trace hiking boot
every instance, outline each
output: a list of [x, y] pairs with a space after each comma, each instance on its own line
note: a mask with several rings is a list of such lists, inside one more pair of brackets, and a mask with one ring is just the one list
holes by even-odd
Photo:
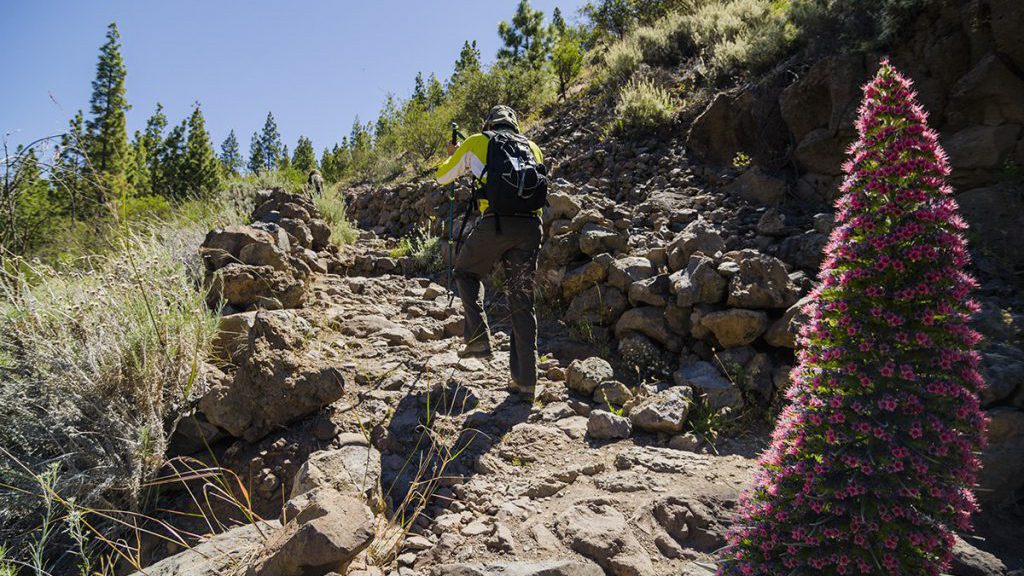
[[523, 398], [531, 401], [535, 397], [536, 387], [532, 386], [528, 387], [521, 384], [514, 378], [510, 378], [507, 389], [511, 392], [517, 393]]
[[466, 344], [458, 353], [459, 358], [473, 357], [488, 357], [492, 355], [492, 351], [489, 343], [484, 341], [477, 341]]

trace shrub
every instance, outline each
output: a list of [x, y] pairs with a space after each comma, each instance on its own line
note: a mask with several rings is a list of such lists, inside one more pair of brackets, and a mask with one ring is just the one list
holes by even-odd
[[650, 80], [632, 81], [620, 89], [616, 109], [616, 119], [613, 129], [618, 132], [636, 132], [655, 129], [668, 123], [674, 118], [676, 106], [671, 96], [667, 90], [657, 86]]
[[971, 490], [978, 465], [976, 451], [984, 436], [985, 417], [979, 409], [978, 336], [967, 324], [977, 305], [967, 298], [976, 283], [965, 271], [969, 259], [962, 234], [966, 226], [943, 178], [949, 174], [948, 163], [907, 81], [884, 60], [875, 79], [865, 87], [858, 125], [860, 139], [851, 147], [833, 232], [801, 337], [798, 367], [770, 447], [762, 456], [754, 488], [743, 496], [739, 523], [731, 535], [731, 556], [723, 562], [719, 574], [939, 574], [950, 561], [954, 529], [967, 529], [975, 504]]
[[40, 521], [41, 505], [35, 478], [54, 465], [55, 491], [81, 505], [108, 509], [139, 510], [143, 503], [143, 485], [163, 463], [165, 425], [201, 392], [196, 371], [218, 324], [188, 272], [188, 265], [199, 267], [196, 250], [206, 228], [157, 229], [145, 235], [128, 233], [119, 250], [80, 261], [78, 268], [55, 268], [17, 258], [3, 259], [0, 274], [0, 370], [4, 371], [0, 384], [0, 437], [0, 474], [6, 487], [0, 493], [0, 539], [18, 551]]
[[722, 2], [707, 2], [694, 13], [680, 21], [678, 34], [686, 35], [699, 52], [705, 62], [703, 73], [713, 82], [735, 72], [759, 72], [778, 61], [795, 43], [798, 29], [788, 21], [789, 3], [766, 0], [730, 0]]
[[627, 37], [611, 45], [604, 56], [604, 63], [603, 80], [614, 85], [619, 85], [629, 81], [635, 71], [639, 66], [642, 60], [642, 54], [635, 38]]
[[634, 36], [643, 58], [643, 62], [653, 66], [668, 66], [677, 64], [693, 54], [694, 47], [689, 31], [687, 14], [676, 12], [659, 19], [654, 25], [639, 28], [635, 31]]
[[335, 185], [328, 190], [320, 197], [314, 198], [314, 204], [331, 229], [331, 241], [340, 246], [354, 243], [358, 238], [358, 231], [348, 219], [344, 197], [341, 193], [340, 186]]

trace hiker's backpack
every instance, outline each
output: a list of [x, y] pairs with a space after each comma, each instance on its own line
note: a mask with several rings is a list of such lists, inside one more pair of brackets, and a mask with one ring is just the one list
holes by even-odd
[[547, 205], [547, 190], [548, 186], [547, 169], [542, 163], [538, 163], [527, 138], [519, 134], [503, 131], [494, 132], [488, 131], [483, 133], [489, 138], [486, 171], [487, 179], [482, 191], [488, 202], [488, 212], [497, 215], [524, 215], [531, 214]]

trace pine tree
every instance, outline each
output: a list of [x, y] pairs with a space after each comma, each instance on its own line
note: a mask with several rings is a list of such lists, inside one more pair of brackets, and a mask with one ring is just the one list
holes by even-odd
[[300, 136], [295, 149], [292, 161], [292, 166], [303, 173], [307, 173], [318, 167], [312, 141], [304, 136]]
[[118, 193], [117, 188], [123, 184], [128, 160], [128, 138], [126, 128], [126, 112], [130, 107], [127, 101], [125, 84], [126, 70], [120, 51], [120, 35], [115, 22], [108, 26], [105, 44], [101, 48], [90, 103], [91, 117], [86, 124], [89, 144], [87, 150], [100, 185], [97, 189], [97, 198], [101, 203], [107, 199], [103, 188], [111, 188], [113, 192]]
[[892, 575], [939, 575], [950, 562], [955, 530], [968, 530], [970, 513], [976, 508], [972, 492], [986, 420], [979, 408], [978, 334], [969, 327], [970, 316], [979, 306], [968, 297], [977, 282], [965, 271], [970, 261], [963, 234], [966, 227], [945, 178], [951, 170], [909, 82], [884, 61], [874, 80], [864, 88], [856, 141], [850, 149], [833, 231], [800, 338], [799, 362], [788, 397], [791, 402], [780, 415], [770, 448], [762, 456], [754, 488], [743, 496], [738, 526], [731, 535], [731, 552], [718, 573], [726, 575], [855, 574]]
[[233, 129], [228, 136], [222, 143], [219, 159], [226, 174], [233, 176], [238, 175], [243, 166], [243, 162], [238, 141]]
[[539, 10], [534, 10], [530, 5], [529, 0], [520, 0], [515, 13], [510, 22], [502, 21], [499, 25], [498, 32], [504, 44], [503, 48], [499, 49], [498, 58], [506, 63], [515, 64], [525, 63], [534, 68], [539, 68], [546, 60], [550, 47], [547, 30], [544, 26], [544, 14]]
[[291, 162], [289, 152], [287, 145], [285, 145], [282, 150], [276, 164], [278, 169], [284, 171], [288, 171], [291, 167]]
[[390, 93], [386, 96], [384, 105], [382, 107], [375, 125], [375, 130], [378, 140], [384, 139], [392, 135], [393, 131], [400, 122], [400, 114], [398, 104], [394, 96]]
[[132, 189], [135, 195], [143, 196], [148, 195], [152, 192], [152, 183], [151, 174], [148, 162], [149, 158], [149, 152], [146, 143], [146, 138], [144, 133], [140, 131], [136, 131], [134, 135], [130, 151], [130, 155], [131, 161], [128, 166], [127, 175], [128, 182]]
[[157, 163], [158, 170], [154, 177], [154, 192], [161, 196], [172, 199], [182, 199], [187, 191], [183, 184], [183, 179], [186, 151], [186, 143], [187, 125], [184, 119], [180, 124], [176, 125], [170, 130], [160, 146]]
[[472, 42], [466, 40], [454, 67], [454, 71], [449, 82], [450, 86], [457, 86], [461, 84], [468, 78], [473, 76], [481, 71], [481, 55], [474, 39]]
[[[325, 148], [321, 155], [320, 164], [320, 168], [322, 175], [326, 181], [333, 182], [337, 180], [337, 170], [335, 160], [335, 154], [330, 150], [332, 149]], [[337, 150], [337, 144], [333, 149]]]
[[425, 106], [427, 101], [427, 94], [426, 87], [422, 72], [418, 72], [415, 78], [415, 82], [411, 100], [416, 103]]
[[258, 131], [253, 134], [251, 141], [248, 165], [248, 170], [255, 175], [263, 172], [267, 170], [267, 160], [265, 156], [260, 134]]
[[69, 129], [61, 138], [59, 151], [56, 155], [56, 163], [54, 173], [55, 180], [61, 183], [60, 189], [67, 193], [66, 204], [68, 213], [73, 223], [90, 214], [95, 206], [85, 206], [81, 195], [83, 191], [92, 189], [91, 179], [87, 170], [86, 152], [87, 140], [83, 113], [80, 109], [69, 123]]
[[443, 104], [445, 96], [444, 87], [438, 79], [435, 74], [432, 73], [427, 83], [426, 92], [426, 110], [433, 110], [439, 107]]
[[[147, 121], [146, 127], [142, 137], [141, 144], [137, 149], [144, 147], [146, 155], [145, 161], [150, 179], [150, 186], [144, 192], [136, 188], [137, 193], [154, 194], [155, 176], [160, 172], [159, 161], [159, 155], [164, 137], [164, 131], [167, 126], [167, 119], [164, 113], [162, 104], [157, 103], [154, 113]], [[140, 158], [135, 158], [137, 164]]]
[[205, 120], [202, 114], [200, 104], [196, 102], [188, 122], [188, 133], [182, 169], [183, 188], [190, 194], [195, 194], [201, 197], [208, 197], [220, 187], [220, 170], [217, 157], [214, 151], [210, 136], [205, 127]]
[[277, 126], [272, 113], [268, 112], [265, 124], [260, 135], [260, 144], [262, 151], [266, 171], [273, 171], [281, 157], [282, 145]]
[[552, 13], [552, 18], [550, 26], [550, 31], [553, 36], [558, 37], [562, 36], [567, 31], [567, 25], [559, 7], [555, 7]]

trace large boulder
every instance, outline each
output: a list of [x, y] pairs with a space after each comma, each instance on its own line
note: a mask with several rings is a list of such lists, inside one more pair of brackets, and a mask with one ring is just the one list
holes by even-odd
[[1008, 66], [1000, 56], [994, 53], [989, 53], [980, 60], [971, 71], [961, 78], [951, 90], [950, 103], [947, 109], [947, 118], [951, 127], [958, 128], [974, 125], [1024, 124], [1024, 80]]
[[607, 280], [609, 285], [613, 286], [624, 292], [628, 291], [633, 283], [649, 278], [653, 273], [653, 268], [649, 259], [641, 256], [630, 256], [615, 260], [609, 265]]
[[713, 312], [701, 316], [700, 325], [710, 331], [721, 346], [728, 348], [747, 345], [755, 341], [767, 328], [768, 321], [765, 313], [759, 311], [736, 308], [732, 308], [721, 311]]
[[379, 483], [381, 472], [381, 455], [376, 449], [364, 442], [355, 442], [333, 449], [314, 452], [296, 473], [290, 496], [295, 497], [321, 486], [325, 486], [344, 494], [356, 495], [369, 501], [379, 490]]
[[246, 576], [324, 576], [330, 573], [345, 573], [350, 562], [371, 543], [374, 537], [374, 517], [372, 511], [360, 497], [342, 494], [332, 490], [321, 490], [311, 497], [304, 495], [302, 506], [291, 505], [295, 514], [282, 529], [269, 538], [246, 572]]
[[650, 559], [630, 527], [625, 517], [613, 505], [611, 501], [601, 498], [595, 498], [577, 503], [559, 514], [556, 519], [555, 530], [570, 549], [596, 562], [611, 576], [642, 576], [655, 573]]
[[628, 289], [628, 298], [631, 305], [636, 306], [647, 305], [663, 307], [668, 305], [671, 294], [671, 280], [669, 274], [662, 274], [633, 282]]
[[771, 324], [764, 336], [765, 342], [771, 346], [794, 349], [796, 345], [796, 338], [800, 328], [807, 319], [802, 309], [813, 300], [809, 297], [804, 297], [787, 309], [783, 316]]
[[607, 278], [608, 270], [612, 260], [607, 254], [601, 256], [567, 272], [562, 281], [562, 296], [567, 300], [571, 300], [585, 290], [601, 283]]
[[613, 287], [603, 284], [599, 284], [590, 287], [578, 294], [571, 302], [564, 316], [564, 321], [570, 325], [612, 325], [629, 307], [629, 303], [621, 291]]
[[671, 351], [678, 352], [681, 348], [681, 343], [676, 335], [671, 330], [665, 317], [663, 308], [650, 306], [644, 306], [636, 308], [631, 308], [623, 313], [615, 325], [615, 336], [620, 339], [631, 332], [642, 333]]
[[592, 410], [589, 416], [587, 424], [587, 432], [589, 436], [595, 439], [619, 439], [628, 438], [632, 432], [632, 425], [630, 419], [604, 410]]
[[949, 155], [950, 164], [953, 169], [952, 178], [954, 184], [961, 189], [990, 185], [994, 174], [1006, 161], [1015, 150], [1021, 129], [1021, 124], [1003, 124], [997, 126], [975, 125], [967, 127], [944, 139], [944, 146]]
[[682, 430], [693, 401], [693, 390], [686, 386], [675, 386], [656, 393], [641, 400], [634, 405], [630, 412], [630, 418], [635, 428], [650, 432], [678, 433]]
[[758, 205], [771, 206], [779, 203], [784, 199], [787, 187], [785, 180], [771, 175], [757, 165], [746, 170], [725, 188], [727, 192], [737, 196], [748, 202]]
[[990, 15], [989, 22], [997, 50], [1008, 57], [1014, 64], [1018, 70], [1024, 70], [1024, 37], [1019, 33], [1024, 27], [1024, 12], [1020, 8], [1019, 0], [993, 0], [989, 1]]
[[700, 252], [710, 257], [714, 257], [718, 253], [725, 250], [725, 241], [715, 227], [700, 217], [686, 226], [673, 240], [666, 248], [668, 255], [670, 270], [675, 271], [685, 268], [693, 254]]
[[580, 250], [587, 255], [593, 257], [603, 253], [613, 253], [622, 252], [627, 249], [627, 238], [610, 228], [593, 223], [588, 223], [581, 229], [579, 238]]
[[956, 198], [962, 215], [968, 222], [974, 246], [980, 245], [992, 253], [999, 262], [1006, 263], [1010, 269], [1024, 267], [1024, 251], [1020, 250], [1024, 243], [1024, 226], [1019, 226], [1020, 214], [1024, 213], [1024, 198], [1017, 187], [1006, 185], [998, 185], [989, 187], [972, 189], [958, 194]]
[[837, 175], [841, 173], [847, 147], [852, 138], [852, 134], [835, 135], [831, 130], [824, 128], [819, 128], [810, 132], [798, 143], [794, 152], [794, 158], [798, 166], [802, 171], [827, 175]]
[[734, 307], [760, 309], [787, 308], [796, 302], [799, 297], [799, 290], [793, 283], [783, 262], [774, 257], [758, 253], [748, 253], [744, 251], [739, 262], [739, 271], [730, 280], [727, 304]]
[[281, 528], [281, 524], [275, 520], [270, 521], [259, 521], [234, 527], [207, 539], [184, 551], [164, 559], [141, 570], [129, 576], [220, 576], [241, 565], [256, 553], [265, 538], [274, 536]]
[[590, 397], [597, 386], [614, 378], [614, 373], [610, 363], [600, 357], [592, 357], [581, 360], [575, 360], [567, 367], [567, 384], [570, 389]]
[[307, 284], [305, 280], [269, 266], [254, 266], [236, 263], [231, 263], [207, 275], [207, 304], [215, 308], [223, 301], [237, 309], [243, 310], [254, 307], [269, 309], [301, 307], [305, 301], [307, 292]]
[[742, 406], [742, 394], [737, 385], [724, 377], [710, 362], [699, 361], [680, 367], [673, 375], [673, 380], [679, 386], [686, 386], [703, 395], [710, 409], [717, 410], [728, 407], [735, 408]]
[[326, 362], [302, 353], [301, 348], [305, 338], [286, 313], [259, 312], [255, 317], [253, 325], [250, 329], [245, 353], [237, 372], [231, 381], [212, 387], [200, 401], [199, 406], [208, 421], [234, 436], [253, 442], [275, 429], [313, 412], [339, 399], [344, 391], [343, 377], [339, 370]]
[[671, 292], [676, 295], [676, 305], [684, 308], [693, 306], [697, 304], [712, 304], [720, 302], [724, 298], [726, 286], [726, 280], [718, 272], [714, 260], [701, 253], [697, 253], [691, 256], [685, 270], [677, 271], [671, 275]]

